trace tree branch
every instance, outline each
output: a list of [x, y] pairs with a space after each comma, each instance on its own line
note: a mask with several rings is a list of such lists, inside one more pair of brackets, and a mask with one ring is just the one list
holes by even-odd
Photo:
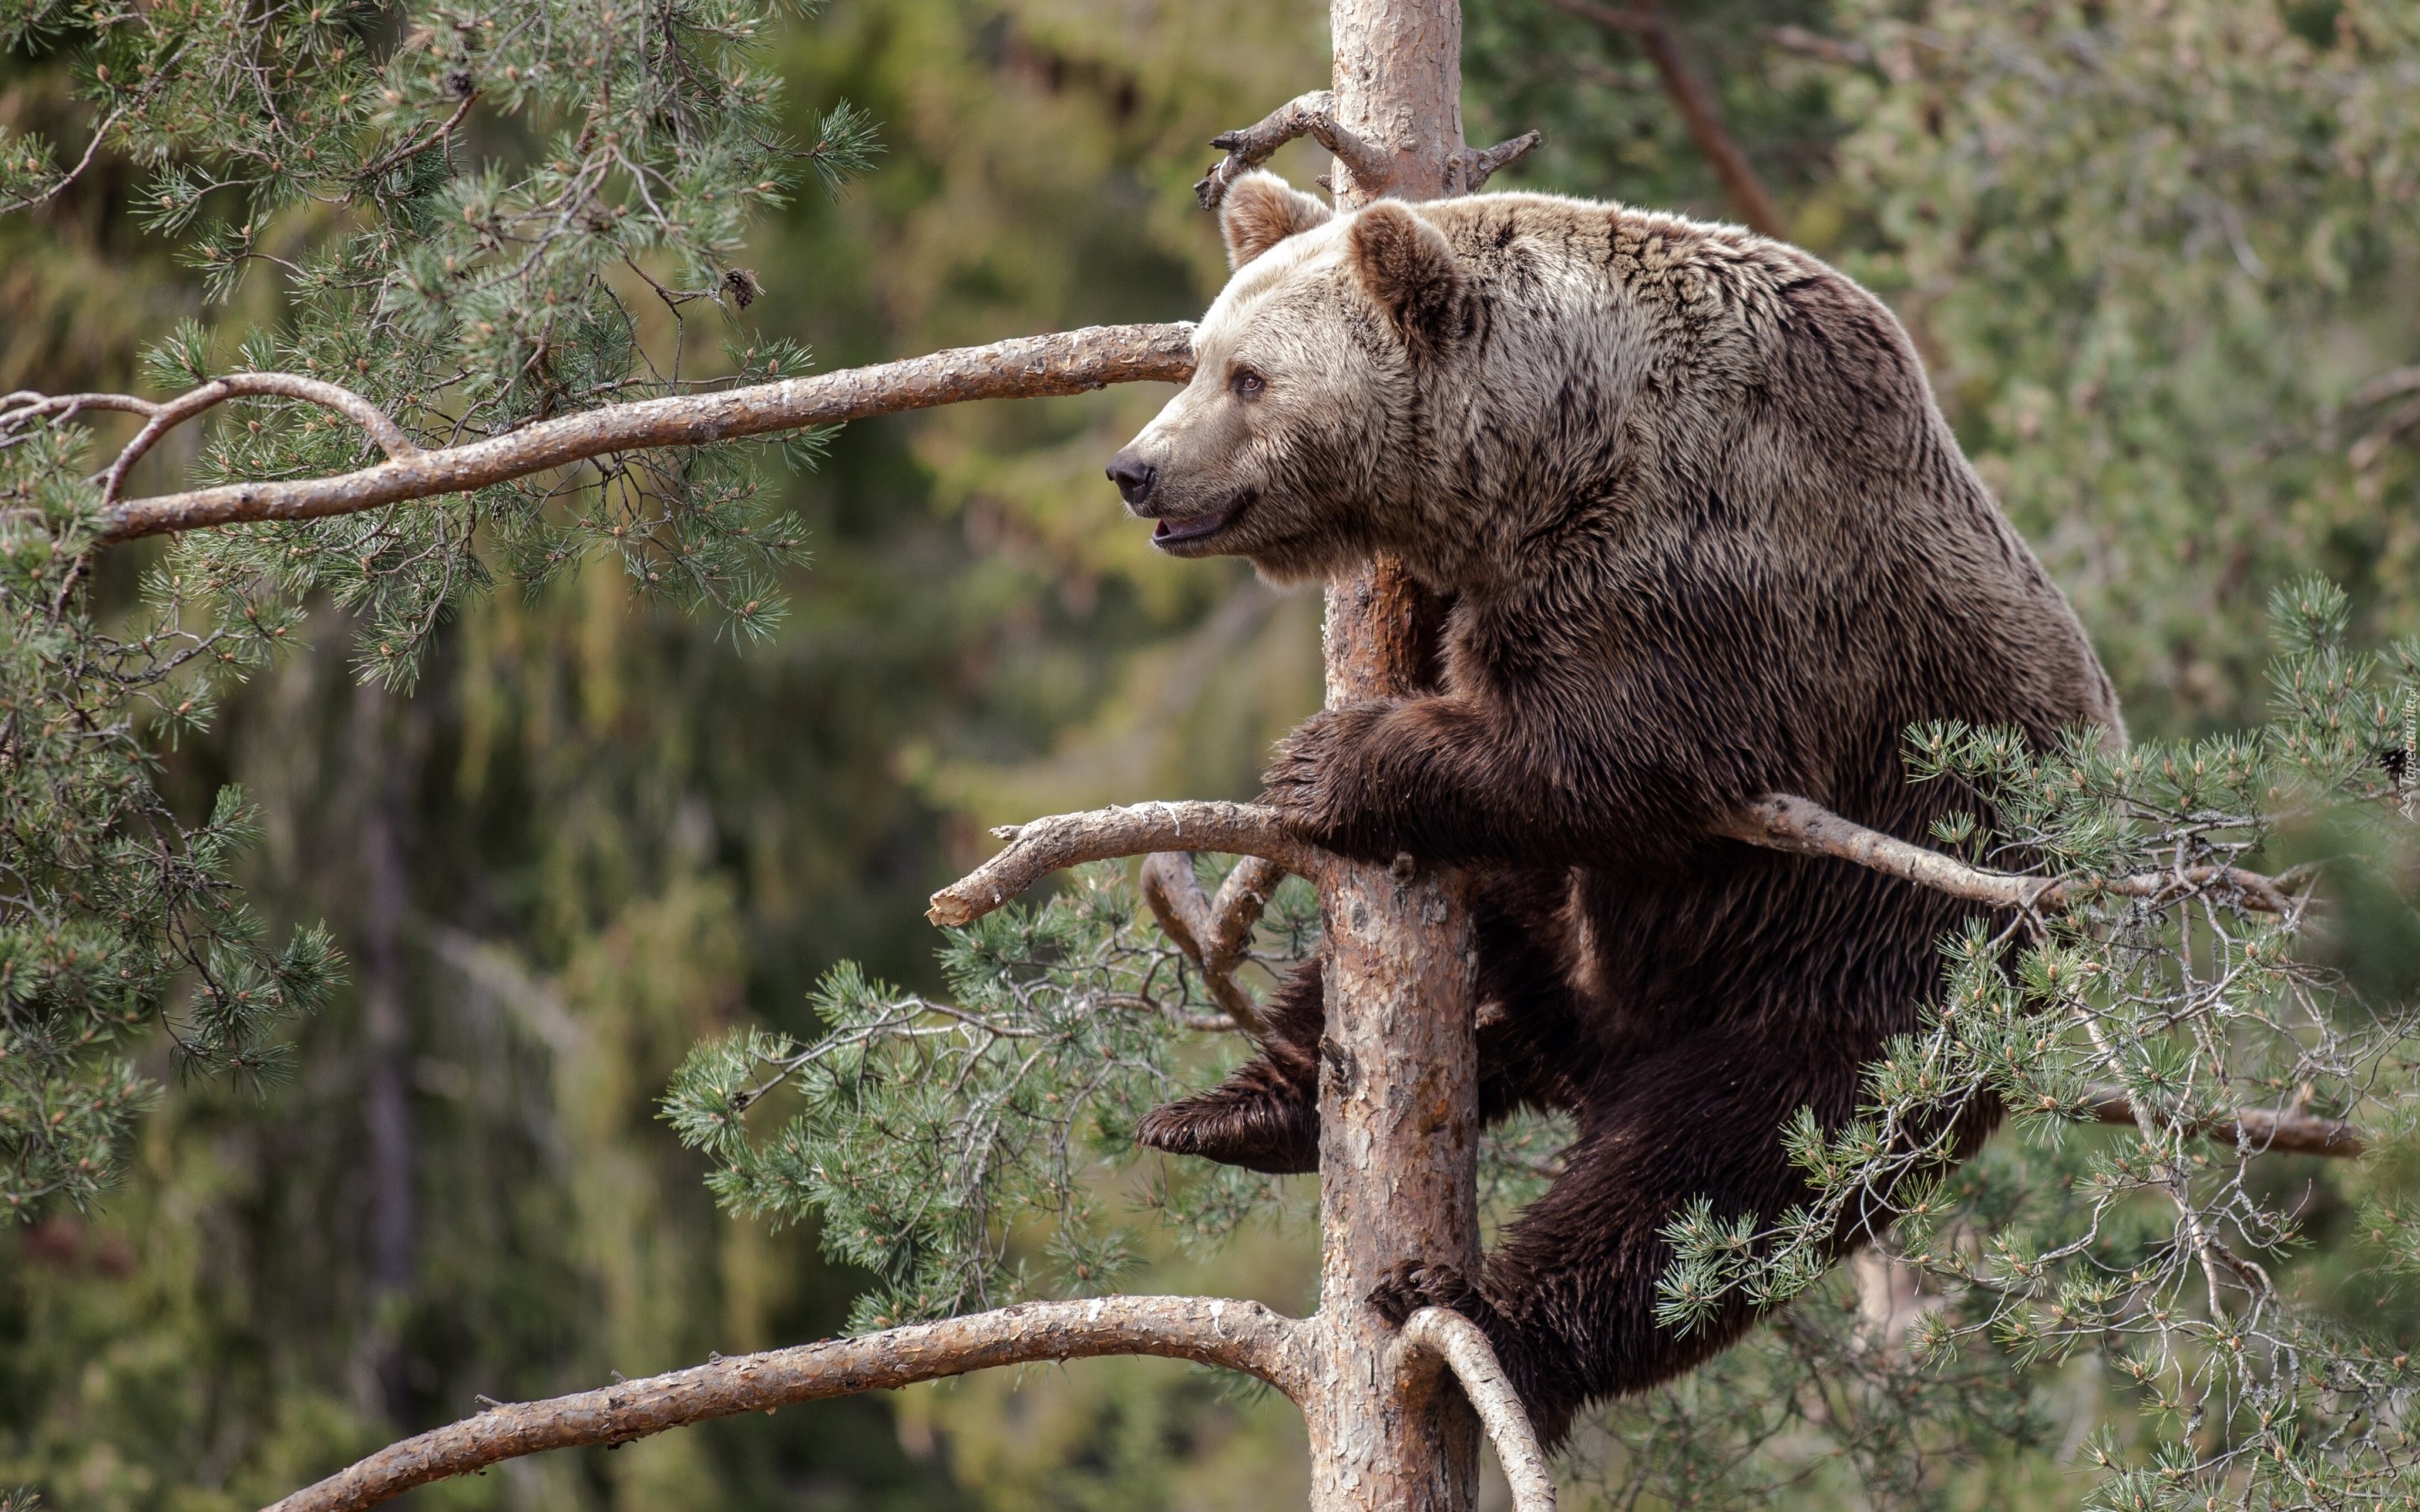
[[1669, 16], [1661, 0], [1637, 0], [1626, 10], [1594, 0], [1548, 0], [1557, 8], [1606, 29], [1636, 38], [1658, 74], [1694, 142], [1745, 223], [1757, 233], [1778, 239], [1786, 238], [1785, 224], [1773, 200], [1725, 124], [1718, 100], [1683, 58]]
[[1554, 1512], [1557, 1491], [1530, 1419], [1485, 1335], [1472, 1321], [1449, 1309], [1427, 1307], [1414, 1312], [1404, 1323], [1400, 1335], [1404, 1346], [1437, 1357], [1458, 1380], [1495, 1447], [1512, 1490], [1515, 1512]]
[[1204, 210], [1216, 210], [1234, 180], [1266, 162], [1283, 145], [1305, 136], [1312, 137], [1342, 162], [1361, 193], [1374, 195], [1391, 181], [1395, 170], [1391, 153], [1382, 145], [1370, 143], [1339, 124], [1333, 112], [1333, 96], [1329, 90], [1314, 90], [1294, 98], [1251, 126], [1215, 136], [1210, 143], [1227, 153], [1194, 187], [1198, 202]]
[[[1168, 324], [1092, 328], [945, 351], [895, 363], [731, 390], [614, 405], [535, 424], [473, 443], [398, 454], [395, 442], [411, 443], [366, 402], [337, 388], [289, 375], [238, 375], [214, 382], [251, 385], [272, 379], [286, 387], [257, 390], [332, 405], [364, 424], [391, 452], [388, 463], [332, 478], [234, 484], [121, 502], [111, 508], [104, 542], [244, 521], [321, 517], [482, 487], [616, 452], [699, 444], [985, 398], [1068, 394], [1129, 381], [1184, 382], [1191, 374], [1190, 325]], [[118, 395], [8, 395], [0, 424], [65, 420], [81, 409], [120, 409], [157, 417], [199, 402], [210, 385], [163, 405]]]
[[1182, 1358], [1249, 1373], [1298, 1400], [1310, 1388], [1300, 1341], [1304, 1325], [1253, 1302], [1176, 1297], [1115, 1297], [1083, 1301], [1028, 1304], [967, 1317], [728, 1359], [613, 1386], [537, 1402], [503, 1405], [400, 1443], [275, 1504], [270, 1512], [358, 1512], [418, 1486], [544, 1450], [628, 1442], [701, 1421], [1024, 1363], [1132, 1354]]
[[78, 180], [91, 165], [111, 131], [129, 112], [139, 110], [172, 76], [191, 43], [178, 47], [167, 58], [161, 60], [144, 84], [130, 97], [116, 100], [108, 113], [94, 129], [80, 160], [47, 187], [32, 195], [0, 205], [0, 216], [8, 215], [47, 203]]
[[1140, 875], [1143, 896], [1163, 931], [1200, 969], [1212, 997], [1239, 1027], [1258, 1040], [1266, 1028], [1257, 1003], [1233, 978], [1251, 932], [1285, 869], [1260, 856], [1244, 856], [1223, 881], [1217, 900], [1207, 898], [1194, 872], [1190, 853], [1156, 852], [1146, 857]]
[[1482, 150], [1463, 147], [1448, 163], [1446, 193], [1453, 195], [1478, 193], [1496, 172], [1525, 156], [1543, 143], [1543, 133], [1534, 128], [1517, 136]]
[[[2281, 1113], [2251, 1108], [2236, 1110], [2228, 1117], [2186, 1124], [2185, 1133], [2220, 1144], [2257, 1152], [2301, 1153], [2347, 1158], [2359, 1158], [2367, 1149], [2367, 1135], [2353, 1123], [2296, 1112]], [[2133, 1103], [2119, 1092], [2098, 1093], [2090, 1110], [2093, 1118], [2102, 1124], [2140, 1127]]]
[[1286, 871], [1317, 881], [1334, 859], [1327, 854], [1291, 836], [1269, 808], [1219, 801], [1153, 802], [1050, 817], [994, 831], [1011, 843], [966, 878], [933, 895], [927, 916], [936, 925], [962, 926], [997, 909], [1052, 872], [1093, 861], [1176, 850], [1200, 850], [1263, 857]]
[[105, 502], [116, 503], [127, 471], [172, 428], [232, 398], [257, 396], [285, 397], [316, 404], [342, 414], [363, 428], [392, 460], [419, 455], [420, 450], [393, 420], [364, 397], [334, 383], [301, 375], [272, 372], [233, 374], [209, 381], [170, 401], [157, 402], [119, 393], [78, 393], [50, 397], [25, 390], [0, 397], [0, 449], [16, 443], [37, 424], [64, 422], [89, 409], [143, 414], [147, 422], [99, 477]]
[[2234, 891], [2245, 908], [2282, 915], [2293, 901], [2274, 879], [2239, 868], [2197, 867], [2109, 878], [2054, 879], [1985, 871], [1936, 852], [1856, 825], [1805, 798], [1771, 793], [1750, 802], [1717, 831], [1730, 838], [1778, 851], [1841, 858], [1958, 898], [1996, 907], [2049, 914], [2104, 894], [2165, 903], [2208, 890]]

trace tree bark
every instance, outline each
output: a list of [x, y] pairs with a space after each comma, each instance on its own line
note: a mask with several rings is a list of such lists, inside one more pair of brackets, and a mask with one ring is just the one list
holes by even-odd
[[[1477, 1093], [1472, 948], [1462, 878], [1401, 861], [1393, 867], [1339, 863], [1322, 883], [1326, 996], [1321, 1074], [1321, 1303], [1311, 1345], [1320, 1389], [1306, 1399], [1315, 1512], [1466, 1512], [1475, 1500], [1479, 1421], [1434, 1354], [1419, 1368], [1395, 1369], [1396, 1334], [1367, 1299], [1395, 1265], [1419, 1260], [1476, 1270], [1480, 1257], [1476, 1190]], [[1394, 155], [1385, 193], [1409, 201], [1440, 196], [1465, 147], [1459, 109], [1461, 20], [1457, 0], [1332, 0], [1333, 109], [1342, 128]], [[1386, 558], [1328, 590], [1325, 643], [1328, 705], [1417, 691], [1425, 671], [1415, 628], [1419, 591], [1396, 562]], [[1348, 209], [1377, 196], [1340, 160], [1332, 183]]]
[[1296, 839], [1280, 825], [1273, 810], [1211, 799], [1149, 803], [1046, 818], [994, 831], [1011, 843], [966, 878], [932, 895], [926, 918], [939, 926], [962, 926], [990, 912], [1053, 872], [1099, 859], [1156, 852], [1200, 851], [1260, 856], [1317, 884], [1338, 861], [1327, 854]]

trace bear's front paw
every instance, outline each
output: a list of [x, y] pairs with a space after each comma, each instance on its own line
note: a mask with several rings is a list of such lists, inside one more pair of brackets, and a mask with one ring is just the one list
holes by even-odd
[[1372, 1288], [1367, 1301], [1393, 1325], [1400, 1328], [1417, 1310], [1432, 1306], [1452, 1311], [1477, 1326], [1488, 1340], [1505, 1375], [1520, 1396], [1544, 1447], [1553, 1453], [1568, 1436], [1575, 1408], [1590, 1393], [1584, 1378], [1573, 1369], [1567, 1348], [1551, 1336], [1543, 1336], [1514, 1320], [1524, 1314], [1516, 1292], [1508, 1298], [1509, 1312], [1488, 1297], [1478, 1281], [1457, 1266], [1414, 1260], [1394, 1267]]
[[1497, 1314], [1473, 1279], [1458, 1267], [1437, 1262], [1411, 1261], [1396, 1265], [1370, 1291], [1368, 1303], [1392, 1324], [1399, 1327], [1414, 1313], [1424, 1307], [1435, 1306], [1456, 1312], [1488, 1333]]
[[1277, 810], [1289, 828], [1305, 841], [1348, 854], [1386, 852], [1382, 859], [1394, 854], [1370, 834], [1372, 817], [1367, 808], [1366, 750], [1371, 733], [1391, 706], [1384, 703], [1360, 703], [1315, 713], [1281, 743], [1264, 777], [1261, 802]]

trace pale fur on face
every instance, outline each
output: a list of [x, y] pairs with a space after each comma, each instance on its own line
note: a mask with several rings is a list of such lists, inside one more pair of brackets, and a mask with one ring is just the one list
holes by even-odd
[[[1318, 205], [1267, 175], [1251, 175], [1230, 190], [1245, 206], [1228, 230], [1238, 268], [1198, 327], [1196, 376], [1120, 456], [1156, 472], [1134, 512], [1162, 522], [1154, 540], [1174, 556], [1243, 555], [1274, 581], [1335, 577], [1387, 550], [1435, 589], [1465, 592], [1554, 580], [1573, 550], [1606, 551], [1649, 592], [1667, 563], [1718, 548], [1826, 579], [1867, 573], [1878, 551], [2000, 549], [2004, 529], [1931, 401], [1914, 350], [1888, 310], [1849, 280], [1801, 251], [1735, 228], [1606, 203], [1512, 192], [1408, 205], [1386, 201], [1322, 221]], [[1979, 547], [1964, 521], [1990, 519]]]
[[[1242, 264], [1196, 328], [1194, 378], [1122, 453], [1154, 467], [1157, 481], [1134, 512], [1160, 521], [1154, 542], [1173, 556], [1244, 555], [1274, 582], [1314, 580], [1347, 568], [1375, 547], [1386, 498], [1401, 495], [1402, 438], [1413, 399], [1404, 344], [1365, 289], [1353, 264], [1352, 216], [1331, 218], [1261, 247], [1252, 239], [1267, 235], [1265, 207], [1275, 193], [1325, 210], [1268, 175], [1256, 173], [1230, 191], [1229, 239]], [[1250, 234], [1237, 235], [1238, 208]]]

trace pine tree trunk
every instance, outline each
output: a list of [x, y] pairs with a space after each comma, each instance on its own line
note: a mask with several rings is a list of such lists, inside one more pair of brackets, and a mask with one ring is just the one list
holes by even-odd
[[[1373, 1288], [1397, 1263], [1415, 1258], [1475, 1268], [1480, 1257], [1474, 1168], [1478, 1135], [1471, 948], [1461, 878], [1404, 863], [1349, 868], [1323, 896], [1327, 995], [1321, 1087], [1322, 1283], [1314, 1372], [1325, 1387], [1308, 1399], [1314, 1512], [1467, 1512], [1477, 1483], [1478, 1423], [1459, 1390], [1434, 1365], [1397, 1380], [1392, 1332], [1366, 1302]], [[1396, 154], [1390, 195], [1416, 200], [1444, 193], [1448, 164], [1463, 146], [1459, 107], [1461, 23], [1457, 0], [1333, 0], [1334, 103], [1339, 123]], [[1410, 694], [1424, 675], [1416, 625], [1419, 591], [1394, 562], [1385, 560], [1328, 591], [1325, 643], [1328, 704]], [[1340, 203], [1350, 208], [1373, 197], [1339, 163], [1331, 175]]]

